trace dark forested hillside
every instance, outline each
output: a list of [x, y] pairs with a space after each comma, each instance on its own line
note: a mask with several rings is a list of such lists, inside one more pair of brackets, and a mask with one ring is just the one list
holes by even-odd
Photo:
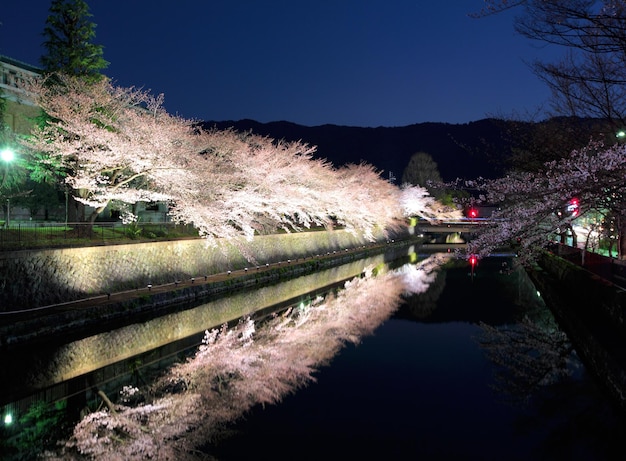
[[301, 141], [317, 148], [317, 156], [328, 160], [337, 166], [364, 161], [373, 165], [387, 178], [392, 173], [399, 183], [403, 172], [413, 154], [420, 151], [432, 155], [445, 182], [458, 178], [471, 179], [480, 176], [490, 178], [498, 177], [510, 169], [535, 169], [541, 167], [543, 162], [567, 155], [572, 150], [583, 146], [591, 139], [607, 139], [611, 137], [610, 129], [605, 122], [594, 119], [581, 119], [570, 117], [560, 117], [536, 123], [493, 119], [485, 119], [465, 124], [423, 123], [400, 127], [384, 127], [370, 128], [330, 125], [323, 125], [310, 127], [287, 122], [260, 123], [252, 120], [204, 122], [204, 127], [222, 129], [233, 128], [238, 131], [249, 131], [278, 140]]
[[412, 154], [421, 151], [428, 153], [435, 159], [444, 180], [452, 180], [458, 177], [473, 178], [478, 176], [493, 177], [503, 171], [502, 161], [508, 158], [510, 149], [505, 139], [501, 123], [487, 119], [466, 124], [425, 123], [399, 127], [388, 127], [368, 128], [332, 125], [325, 125], [309, 127], [287, 122], [260, 123], [252, 120], [204, 122], [206, 128], [226, 129], [231, 127], [238, 131], [248, 131], [279, 140], [300, 141], [317, 148], [317, 156], [328, 160], [337, 166], [364, 161], [373, 165], [387, 178], [391, 172], [399, 181]]

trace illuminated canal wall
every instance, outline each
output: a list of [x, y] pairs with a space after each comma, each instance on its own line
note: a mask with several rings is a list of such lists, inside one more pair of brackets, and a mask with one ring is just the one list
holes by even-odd
[[273, 285], [246, 292], [239, 293], [186, 310], [88, 337], [59, 347], [51, 357], [45, 351], [46, 358], [42, 361], [30, 358], [30, 362], [37, 363], [37, 367], [31, 368], [29, 379], [19, 387], [32, 386], [33, 390], [41, 388], [82, 375], [123, 360], [218, 326], [291, 299], [297, 299], [312, 291], [361, 274], [369, 266], [375, 266], [384, 263], [385, 255], [378, 256], [354, 262]]
[[[366, 239], [342, 230], [257, 236], [250, 242], [210, 247], [201, 239], [63, 249], [14, 251], [0, 253], [0, 311], [17, 310], [65, 302], [103, 294], [144, 287], [148, 284], [161, 284], [243, 268], [250, 264], [250, 258], [260, 264], [273, 263], [290, 258], [294, 259], [361, 246], [370, 243]], [[376, 241], [383, 241], [386, 237], [380, 232], [376, 237]]]
[[95, 376], [91, 378], [99, 382], [108, 381], [111, 377], [107, 367], [114, 365], [115, 373], [120, 373], [118, 365], [127, 360], [203, 333], [204, 331], [261, 311], [308, 303], [316, 292], [325, 291], [338, 284], [369, 271], [384, 272], [391, 261], [407, 261], [411, 255], [415, 257], [415, 246], [407, 243], [388, 250], [382, 253], [276, 283], [242, 291], [179, 311], [68, 342], [54, 342], [43, 348], [30, 348], [13, 351], [0, 357], [0, 384], [4, 390], [0, 405], [19, 400], [24, 408], [38, 399], [51, 400], [67, 395], [67, 382], [97, 371], [106, 374], [107, 378]]

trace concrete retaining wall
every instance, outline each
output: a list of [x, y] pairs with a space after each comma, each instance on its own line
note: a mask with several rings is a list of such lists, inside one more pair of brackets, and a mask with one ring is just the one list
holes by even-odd
[[577, 353], [591, 374], [595, 376], [622, 411], [626, 411], [626, 365], [623, 352], [623, 340], [626, 329], [624, 322], [624, 311], [626, 307], [626, 291], [579, 266], [549, 253], [544, 253], [540, 261], [541, 269], [530, 272], [535, 284], [573, 343]]
[[[97, 295], [144, 287], [148, 284], [155, 285], [238, 269], [251, 265], [269, 263], [358, 247], [372, 242], [343, 230], [257, 236], [250, 242], [244, 241], [210, 247], [201, 239], [36, 251], [31, 250], [0, 253], [0, 311], [9, 311], [30, 308], [81, 299]], [[382, 232], [377, 237], [377, 241], [386, 240]]]
[[581, 306], [604, 318], [618, 328], [626, 332], [626, 291], [601, 277], [565, 259], [547, 252], [542, 255], [539, 264], [546, 271], [561, 288], [563, 300], [569, 298], [573, 305]]

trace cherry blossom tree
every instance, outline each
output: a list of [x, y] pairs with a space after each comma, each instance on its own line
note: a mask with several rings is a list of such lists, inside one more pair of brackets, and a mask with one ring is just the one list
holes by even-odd
[[249, 133], [239, 133], [230, 130], [224, 131], [199, 132], [197, 136], [202, 147], [201, 152], [187, 159], [189, 164], [185, 170], [185, 179], [193, 188], [178, 184], [172, 184], [170, 190], [175, 197], [170, 213], [173, 219], [194, 224], [206, 238], [233, 238], [243, 236], [251, 239], [256, 233], [271, 232], [278, 228], [298, 230], [316, 225], [329, 225], [330, 221], [323, 206], [324, 190], [333, 179], [332, 168], [324, 162], [311, 159], [314, 149], [304, 144], [279, 142]]
[[626, 31], [624, 24], [626, 17], [626, 4], [620, 0], [485, 0], [482, 10], [473, 16], [487, 16], [513, 9], [518, 13], [513, 22], [516, 32], [542, 46], [563, 50], [562, 58], [548, 62], [536, 61], [531, 64], [533, 71], [547, 85], [551, 92], [549, 115], [560, 116], [543, 123], [533, 125], [534, 129], [524, 135], [523, 125], [519, 123], [514, 142], [521, 148], [513, 158], [515, 167], [526, 169], [540, 167], [543, 162], [565, 156], [574, 149], [580, 149], [592, 139], [605, 142], [607, 146], [620, 141], [626, 122]]
[[400, 228], [409, 214], [428, 212], [430, 219], [437, 214], [435, 202], [422, 192], [412, 194], [408, 187], [402, 191], [382, 177], [371, 165], [363, 164], [336, 168], [327, 161], [313, 158], [316, 149], [301, 142], [284, 142], [248, 133], [215, 130], [205, 131], [192, 121], [169, 115], [163, 107], [163, 95], [154, 97], [144, 90], [118, 87], [105, 79], [89, 83], [73, 77], [59, 76], [60, 85], [47, 86], [44, 81], [35, 81], [29, 90], [38, 95], [38, 103], [51, 118], [35, 128], [26, 145], [36, 152], [46, 152], [39, 158], [67, 168], [67, 183], [81, 194], [76, 199], [94, 208], [91, 221], [108, 206], [127, 207], [139, 201], [167, 201], [170, 205], [170, 216], [175, 221], [193, 224], [206, 239], [252, 237], [256, 234], [282, 229], [298, 231], [313, 226], [331, 227], [339, 225], [370, 238], [379, 230], [390, 232]]
[[423, 219], [433, 222], [445, 220], [460, 220], [463, 216], [461, 210], [454, 206], [444, 205], [430, 196], [428, 192], [425, 188], [418, 186], [412, 186], [409, 184], [404, 184], [401, 189], [400, 198], [400, 204], [403, 216], [417, 216]]
[[131, 204], [141, 201], [167, 200], [172, 197], [157, 179], [167, 176], [180, 178], [182, 159], [198, 150], [190, 123], [166, 113], [162, 107], [163, 97], [152, 97], [148, 92], [137, 89], [116, 87], [105, 79], [90, 84], [81, 79], [64, 76], [59, 85], [47, 86], [44, 80], [33, 82], [32, 90], [37, 95], [37, 103], [51, 117], [44, 125], [34, 127], [32, 134], [26, 141], [28, 147], [37, 152], [46, 152], [45, 161], [66, 167], [69, 173], [65, 181], [79, 193], [77, 200], [94, 208], [90, 221], [94, 220], [110, 202]]
[[[531, 256], [536, 249], [545, 246], [572, 226], [573, 221], [592, 211], [613, 217], [617, 227], [615, 233], [620, 243], [620, 256], [624, 256], [626, 207], [624, 178], [626, 174], [626, 146], [617, 144], [607, 148], [601, 143], [591, 142], [587, 147], [574, 151], [565, 158], [546, 163], [542, 169], [536, 172], [517, 172], [495, 180], [478, 179], [465, 184], [483, 192], [479, 199], [491, 204], [498, 204], [501, 208], [493, 214], [491, 222], [481, 227], [478, 237], [468, 244], [468, 253], [488, 254], [497, 248], [519, 242], [521, 246], [520, 256]], [[567, 209], [572, 199], [577, 199], [578, 205], [575, 214]]]

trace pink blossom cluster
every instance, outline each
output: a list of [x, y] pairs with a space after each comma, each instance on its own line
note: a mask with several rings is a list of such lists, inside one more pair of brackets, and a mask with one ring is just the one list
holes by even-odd
[[432, 219], [444, 209], [420, 188], [406, 187], [402, 190], [385, 179], [373, 166], [364, 163], [335, 167], [325, 160], [314, 158], [315, 148], [301, 142], [288, 142], [231, 130], [204, 130], [195, 121], [168, 114], [164, 108], [162, 95], [156, 97], [141, 89], [117, 87], [106, 79], [94, 84], [68, 77], [60, 77], [63, 85], [48, 85], [41, 81], [30, 82], [30, 92], [38, 95], [37, 102], [49, 117], [47, 123], [36, 127], [24, 142], [41, 164], [64, 171], [67, 183], [75, 192], [77, 200], [94, 208], [93, 219], [108, 206], [132, 212], [132, 205], [139, 201], [166, 201], [169, 205], [169, 214], [174, 221], [193, 224], [206, 239], [246, 237], [278, 230], [296, 231], [315, 226], [331, 227], [339, 225], [371, 239], [377, 230], [389, 231], [398, 228], [409, 215], [422, 215]]
[[[563, 159], [546, 163], [538, 172], [515, 172], [495, 180], [480, 179], [466, 182], [464, 186], [483, 191], [478, 200], [498, 207], [489, 223], [481, 227], [478, 237], [469, 243], [468, 252], [475, 254], [489, 254], [499, 247], [519, 243], [522, 256], [531, 255], [537, 249], [545, 246], [566, 232], [572, 232], [572, 225], [574, 221], [583, 219], [591, 213], [614, 224], [613, 236], [624, 242], [623, 235], [626, 230], [626, 196], [626, 145], [618, 144], [607, 147], [599, 142], [590, 142], [586, 147], [572, 152]], [[577, 204], [576, 213], [569, 212], [568, 206], [574, 198]]]

